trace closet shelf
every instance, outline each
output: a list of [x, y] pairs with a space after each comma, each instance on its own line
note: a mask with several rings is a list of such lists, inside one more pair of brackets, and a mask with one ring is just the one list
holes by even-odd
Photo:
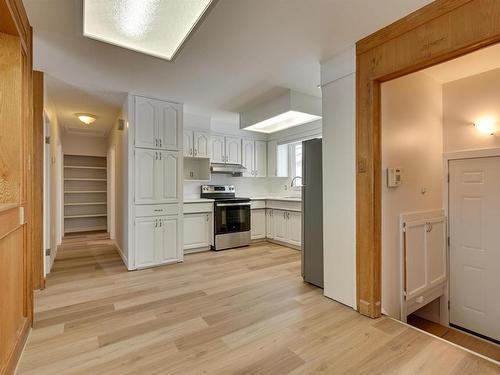
[[90, 214], [76, 215], [72, 215], [64, 216], [65, 219], [69, 219], [84, 218], [101, 217], [105, 217], [108, 215], [105, 213], [101, 214]]
[[107, 230], [107, 226], [94, 226], [92, 227], [85, 227], [73, 228], [69, 228], [65, 229], [65, 233], [87, 232], [94, 231], [98, 231]]
[[107, 181], [107, 179], [91, 178], [66, 178], [63, 180], [68, 181]]
[[107, 202], [105, 201], [103, 202], [70, 202], [63, 204], [66, 206], [78, 206], [95, 205], [107, 205]]
[[105, 190], [88, 190], [84, 191], [64, 191], [65, 194], [78, 194], [95, 193], [107, 193], [107, 191]]
[[81, 166], [71, 165], [67, 165], [63, 167], [67, 169], [92, 169], [101, 170], [105, 170], [108, 168], [106, 167], [88, 166]]

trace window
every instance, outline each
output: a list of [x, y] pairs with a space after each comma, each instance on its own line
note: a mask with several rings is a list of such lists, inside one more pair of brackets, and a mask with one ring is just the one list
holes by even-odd
[[302, 142], [298, 142], [289, 145], [289, 149], [290, 161], [289, 166], [290, 170], [289, 173], [290, 181], [294, 179], [294, 187], [302, 187]]

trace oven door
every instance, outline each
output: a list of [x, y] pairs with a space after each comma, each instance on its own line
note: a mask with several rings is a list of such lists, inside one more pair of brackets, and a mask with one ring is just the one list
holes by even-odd
[[215, 203], [215, 235], [250, 231], [250, 202], [226, 203]]

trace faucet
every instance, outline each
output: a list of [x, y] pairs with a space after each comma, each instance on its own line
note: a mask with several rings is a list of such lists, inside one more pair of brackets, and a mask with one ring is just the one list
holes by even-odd
[[294, 187], [294, 182], [298, 179], [300, 178], [302, 181], [302, 177], [300, 176], [296, 176], [291, 180], [290, 187]]

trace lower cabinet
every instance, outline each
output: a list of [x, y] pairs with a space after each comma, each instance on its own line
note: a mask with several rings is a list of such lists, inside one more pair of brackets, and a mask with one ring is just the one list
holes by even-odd
[[301, 233], [302, 234], [301, 212], [276, 209], [267, 209], [267, 215], [266, 232], [267, 238], [300, 247], [302, 243]]
[[136, 268], [142, 268], [167, 263], [175, 262], [179, 260], [178, 249], [179, 233], [180, 223], [177, 215], [173, 216], [139, 217], [135, 219], [135, 240], [136, 262]]
[[266, 209], [252, 209], [251, 212], [251, 240], [257, 239], [261, 239], [266, 238]]
[[184, 250], [188, 250], [202, 248], [208, 248], [211, 244], [211, 213], [192, 213], [184, 215]]

